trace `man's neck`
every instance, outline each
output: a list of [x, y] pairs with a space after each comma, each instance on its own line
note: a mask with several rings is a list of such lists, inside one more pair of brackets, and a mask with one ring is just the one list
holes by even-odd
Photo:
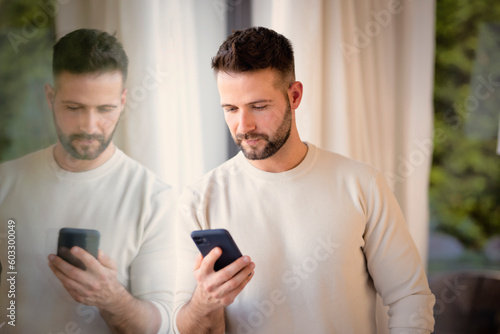
[[72, 172], [83, 172], [95, 169], [102, 165], [111, 158], [116, 149], [112, 141], [105, 150], [96, 159], [90, 160], [83, 160], [77, 159], [72, 156], [64, 149], [59, 141], [55, 145], [53, 152], [54, 158], [59, 167], [67, 171]]

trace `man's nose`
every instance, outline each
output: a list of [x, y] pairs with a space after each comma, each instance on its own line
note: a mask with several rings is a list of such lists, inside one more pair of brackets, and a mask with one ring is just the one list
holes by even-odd
[[255, 120], [255, 116], [252, 112], [252, 111], [246, 109], [242, 109], [240, 112], [237, 132], [243, 134], [248, 133], [256, 129]]
[[87, 110], [80, 115], [80, 130], [85, 132], [89, 134], [92, 134], [96, 132], [97, 128], [98, 116], [96, 112], [94, 110], [90, 109], [91, 110]]

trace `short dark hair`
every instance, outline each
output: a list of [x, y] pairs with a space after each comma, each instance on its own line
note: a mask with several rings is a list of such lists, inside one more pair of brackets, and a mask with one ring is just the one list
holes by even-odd
[[262, 27], [254, 27], [236, 31], [223, 42], [211, 63], [212, 67], [217, 74], [219, 71], [228, 72], [241, 72], [262, 70], [270, 68], [275, 70], [279, 73], [282, 83], [289, 85], [295, 81], [295, 72], [293, 48], [291, 42], [284, 36], [270, 29]]
[[121, 43], [113, 36], [106, 32], [94, 29], [78, 29], [62, 37], [53, 47], [53, 74], [55, 78], [64, 71], [76, 74], [113, 72], [117, 71], [121, 72], [124, 83], [127, 76], [128, 62], [128, 58]]

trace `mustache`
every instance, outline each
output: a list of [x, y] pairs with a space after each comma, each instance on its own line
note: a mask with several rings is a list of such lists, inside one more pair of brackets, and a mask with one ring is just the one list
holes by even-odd
[[69, 139], [72, 140], [90, 140], [94, 139], [100, 141], [101, 141], [104, 139], [104, 135], [98, 134], [79, 133], [77, 134], [73, 134], [69, 136]]
[[269, 140], [269, 138], [268, 136], [264, 134], [260, 134], [251, 132], [247, 133], [240, 133], [236, 134], [236, 140], [240, 141], [245, 140], [253, 140], [260, 139]]

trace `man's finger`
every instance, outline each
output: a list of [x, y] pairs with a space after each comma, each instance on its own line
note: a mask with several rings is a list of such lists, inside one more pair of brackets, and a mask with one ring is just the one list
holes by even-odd
[[215, 263], [220, 257], [222, 253], [222, 250], [218, 247], [216, 247], [210, 251], [203, 259], [201, 263], [200, 269], [203, 273], [204, 274], [209, 274], [209, 273], [214, 271], [214, 267]]
[[[231, 279], [226, 281], [221, 287], [222, 289], [222, 293], [231, 293], [234, 289], [238, 294], [243, 288], [250, 280], [253, 276], [255, 265], [253, 262], [247, 263], [247, 265], [231, 276]], [[227, 275], [231, 275], [232, 271], [227, 274]]]
[[233, 303], [234, 299], [238, 296], [253, 277], [254, 272], [253, 269], [255, 264], [251, 263], [244, 268], [234, 276], [230, 280], [223, 283], [217, 293], [218, 293], [219, 299], [223, 306], [227, 306]]
[[70, 275], [82, 270], [75, 267], [65, 262], [65, 261], [54, 255], [49, 255], [49, 267], [57, 278], [71, 294], [70, 290], [81, 290], [83, 286], [71, 277], [66, 274], [67, 271]]
[[198, 270], [200, 268], [203, 258], [203, 256], [199, 253], [196, 258], [194, 266], [194, 271]]
[[70, 277], [74, 277], [81, 276], [80, 274], [84, 274], [86, 272], [81, 269], [69, 263], [60, 257], [53, 254], [52, 254], [48, 256], [49, 262], [49, 267], [50, 265], [52, 270], [52, 268], [56, 269], [62, 273], [66, 276]]
[[79, 247], [75, 246], [73, 247], [72, 247], [70, 251], [72, 255], [80, 260], [84, 264], [87, 269], [91, 268], [95, 268], [98, 264], [98, 262], [96, 258], [85, 250]]
[[250, 257], [248, 256], [242, 256], [236, 260], [232, 263], [217, 272], [217, 273], [222, 276], [223, 281], [227, 281], [236, 275], [246, 267], [252, 263]]
[[87, 305], [92, 305], [88, 302], [92, 300], [87, 298], [91, 296], [85, 292], [87, 291], [83, 285], [78, 282], [71, 279], [60, 272], [53, 271], [57, 278], [72, 298], [79, 303]]
[[101, 250], [100, 248], [98, 251], [98, 261], [104, 266], [115, 271], [117, 270], [117, 266], [115, 261]]
[[254, 276], [254, 272], [253, 269], [249, 272], [251, 273], [246, 274], [246, 271], [245, 273], [243, 281], [239, 284], [239, 286], [232, 291], [236, 296], [240, 294], [240, 293], [250, 281], [253, 277]]

